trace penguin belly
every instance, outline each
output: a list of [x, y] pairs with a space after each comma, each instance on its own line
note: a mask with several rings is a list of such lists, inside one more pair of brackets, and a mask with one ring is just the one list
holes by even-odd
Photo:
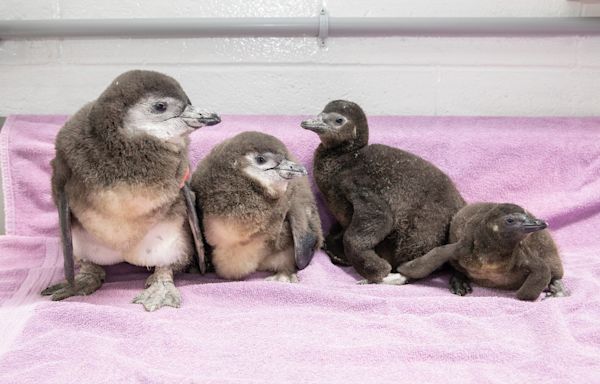
[[125, 262], [138, 266], [153, 267], [169, 266], [175, 264], [181, 264], [191, 252], [189, 234], [184, 230], [184, 218], [179, 218], [175, 220], [160, 222], [152, 226], [141, 240], [127, 249], [116, 249], [99, 240], [80, 226], [73, 227], [72, 231], [74, 255], [77, 259], [91, 262], [100, 265], [110, 265]]
[[121, 186], [97, 194], [89, 206], [73, 204], [73, 212], [77, 219], [72, 229], [74, 255], [77, 259], [91, 262], [100, 265], [108, 265], [125, 262], [140, 266], [166, 266], [181, 262], [191, 253], [189, 233], [185, 230], [184, 217], [171, 217], [167, 220], [155, 212], [167, 204], [167, 196], [147, 190]]
[[211, 261], [218, 276], [227, 279], [238, 280], [258, 270], [262, 270], [265, 259], [272, 254], [267, 245], [264, 237], [257, 233], [253, 227], [227, 218], [212, 216], [206, 216], [203, 221], [205, 232], [206, 240], [213, 248], [212, 259]]
[[478, 265], [463, 263], [459, 261], [458, 265], [466, 272], [467, 276], [477, 284], [484, 287], [504, 289], [517, 289], [522, 285], [526, 277], [526, 274], [514, 268], [510, 265], [500, 263], [498, 264], [486, 263]]

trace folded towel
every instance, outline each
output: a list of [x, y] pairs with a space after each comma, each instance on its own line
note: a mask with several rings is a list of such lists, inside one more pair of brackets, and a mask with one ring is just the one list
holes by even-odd
[[[514, 202], [547, 219], [563, 255], [566, 282], [572, 296], [529, 303], [516, 300], [513, 293], [475, 287], [470, 297], [456, 297], [447, 290], [448, 275], [442, 272], [420, 282], [404, 286], [356, 285], [357, 276], [351, 269], [334, 267], [323, 252], [318, 252], [311, 265], [299, 273], [300, 284], [265, 282], [261, 273], [241, 282], [225, 282], [213, 276], [182, 274], [175, 279], [183, 297], [182, 308], [146, 313], [141, 306], [130, 304], [150, 272], [144, 269], [121, 264], [108, 268], [106, 284], [93, 295], [53, 303], [37, 295], [41, 287], [62, 277], [62, 268], [56, 214], [50, 196], [48, 161], [53, 157], [53, 138], [66, 116], [10, 116], [0, 135], [0, 157], [6, 198], [7, 236], [0, 238], [0, 383], [91, 382], [236, 382], [299, 382], [358, 383], [392, 381], [462, 383], [501, 382], [600, 383], [600, 235], [600, 118], [509, 118], [371, 117], [371, 142], [396, 146], [423, 156], [448, 173], [469, 202], [479, 201]], [[277, 135], [309, 169], [318, 140], [314, 133], [299, 129], [300, 116], [223, 116], [223, 124], [199, 130], [192, 135], [191, 160], [194, 166], [216, 143], [247, 129]], [[332, 221], [322, 203], [320, 205], [325, 227]]]

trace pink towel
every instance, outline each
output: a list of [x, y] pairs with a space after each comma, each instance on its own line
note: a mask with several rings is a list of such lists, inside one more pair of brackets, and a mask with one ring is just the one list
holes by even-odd
[[[338, 268], [320, 251], [308, 268], [300, 272], [300, 284], [264, 282], [262, 273], [242, 282], [223, 282], [214, 276], [180, 275], [175, 279], [184, 299], [181, 309], [164, 308], [152, 314], [129, 302], [142, 288], [149, 271], [121, 264], [107, 269], [107, 283], [95, 294], [55, 303], [37, 295], [41, 287], [62, 277], [56, 215], [50, 197], [48, 161], [53, 157], [53, 138], [66, 116], [10, 116], [0, 135], [0, 156], [5, 191], [7, 236], [0, 238], [0, 383], [80, 382], [204, 382], [300, 382], [357, 383], [390, 381], [462, 383], [501, 382], [600, 383], [600, 132], [600, 118], [501, 118], [371, 117], [371, 141], [396, 146], [421, 155], [450, 174], [468, 201], [508, 201], [520, 204], [548, 221], [562, 252], [570, 297], [526, 303], [515, 300], [513, 293], [475, 287], [472, 295], [458, 298], [447, 291], [447, 274], [440, 273], [419, 283], [399, 287], [355, 284], [357, 276], [350, 268]], [[191, 158], [194, 166], [215, 144], [244, 130], [257, 130], [279, 136], [309, 169], [318, 136], [299, 127], [302, 116], [224, 116], [221, 125], [203, 128], [193, 134]], [[326, 226], [330, 220], [325, 208], [320, 206]]]

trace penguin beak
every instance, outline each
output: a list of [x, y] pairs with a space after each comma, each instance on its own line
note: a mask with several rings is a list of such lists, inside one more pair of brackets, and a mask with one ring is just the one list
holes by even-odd
[[330, 130], [330, 127], [324, 122], [320, 119], [311, 119], [303, 121], [300, 124], [302, 128], [307, 129], [314, 132], [318, 134], [321, 134], [326, 132]]
[[288, 160], [283, 159], [277, 166], [271, 169], [278, 171], [279, 176], [287, 180], [307, 175], [307, 171], [305, 167], [301, 165]]
[[180, 116], [185, 122], [189, 126], [195, 129], [200, 128], [204, 126], [208, 126], [215, 125], [222, 122], [218, 114], [205, 111], [191, 105], [188, 105]]
[[530, 233], [542, 230], [546, 228], [548, 226], [546, 222], [542, 220], [528, 218], [524, 223], [523, 222], [522, 228], [525, 233]]

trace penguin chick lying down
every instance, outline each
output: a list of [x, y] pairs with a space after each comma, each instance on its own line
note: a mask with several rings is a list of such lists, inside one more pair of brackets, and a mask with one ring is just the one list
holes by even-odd
[[450, 244], [435, 248], [422, 257], [409, 262], [399, 267], [397, 271], [410, 278], [423, 278], [448, 261], [458, 272], [450, 279], [450, 290], [454, 293], [462, 296], [472, 291], [469, 279], [482, 286], [512, 290], [517, 290], [516, 295], [519, 300], [536, 300], [544, 290], [547, 296], [555, 297], [568, 295], [561, 280], [563, 275], [563, 269], [558, 252], [544, 221], [537, 219], [518, 205], [510, 204], [477, 203], [468, 205], [457, 213], [453, 219], [450, 229]]
[[[47, 288], [41, 294], [51, 296], [54, 301], [77, 295], [89, 295], [101, 286], [105, 276], [102, 266], [125, 262], [140, 266], [154, 267], [154, 273], [146, 282], [146, 289], [134, 300], [150, 311], [166, 305], [176, 307], [180, 306], [180, 295], [173, 283], [173, 273], [182, 269], [191, 262], [194, 246], [201, 260], [204, 256], [191, 192], [185, 182], [189, 176], [188, 154], [189, 133], [202, 126], [216, 124], [221, 121], [216, 114], [202, 112], [193, 106], [179, 84], [172, 78], [157, 72], [139, 70], [123, 73], [96, 100], [86, 105], [65, 123], [56, 139], [56, 155], [52, 162], [52, 193], [59, 212], [67, 281]], [[80, 265], [80, 271], [75, 276], [73, 255]], [[185, 208], [188, 200], [191, 209]]]
[[227, 279], [241, 279], [256, 271], [270, 271], [276, 273], [267, 280], [297, 282], [296, 271], [307, 266], [315, 252], [322, 244], [321, 226], [315, 200], [306, 177], [306, 169], [294, 160], [282, 142], [272, 136], [256, 132], [244, 132], [216, 146], [200, 164], [193, 175], [191, 186], [196, 195], [198, 212], [201, 216], [207, 242], [212, 248], [212, 263], [218, 276]]

